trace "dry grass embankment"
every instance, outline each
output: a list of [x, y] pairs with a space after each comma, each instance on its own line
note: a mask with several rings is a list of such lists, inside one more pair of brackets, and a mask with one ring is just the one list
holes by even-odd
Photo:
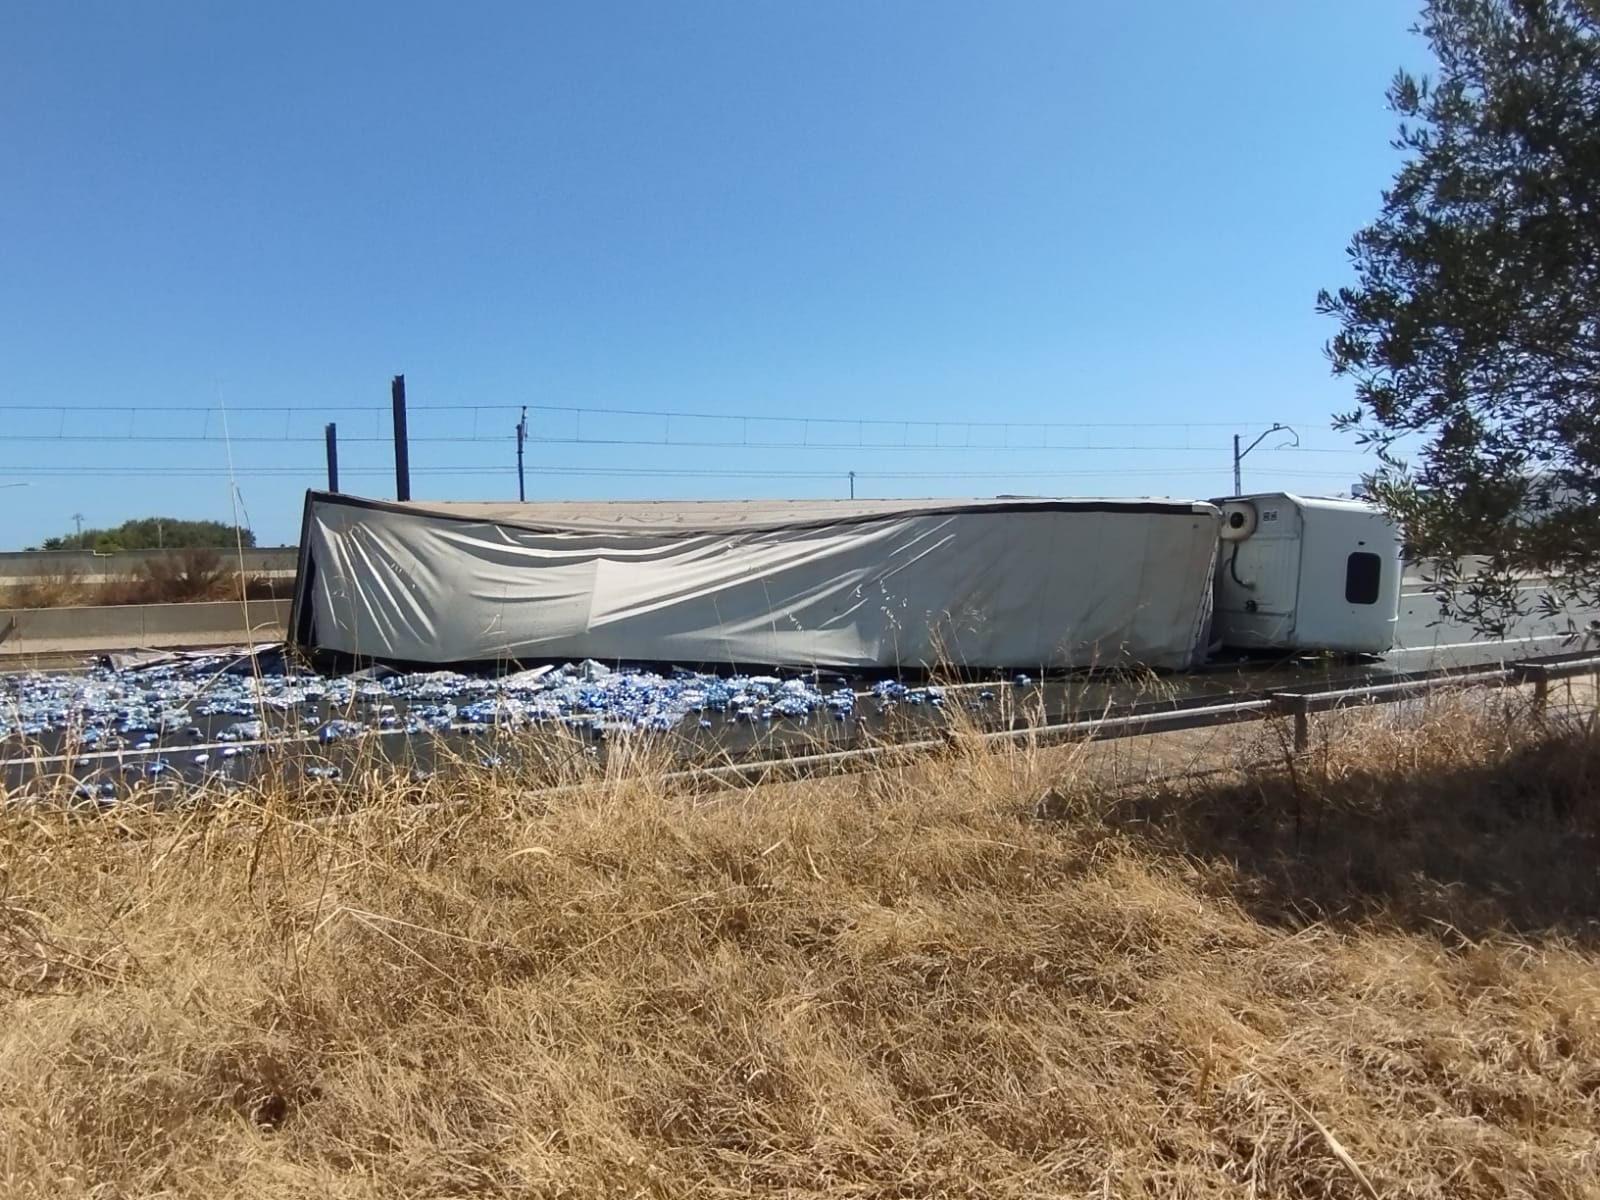
[[65, 571], [29, 578], [0, 589], [0, 610], [238, 600], [242, 593], [253, 601], [287, 597], [293, 581], [249, 574], [243, 579], [225, 552], [210, 550], [187, 550], [164, 559], [146, 560], [134, 571], [116, 579], [87, 580], [80, 571]]
[[1475, 704], [1438, 702], [1412, 714], [1360, 716], [1297, 765], [1159, 786], [1116, 786], [1074, 753], [966, 752], [890, 772], [692, 799], [641, 782], [599, 781], [542, 806], [485, 777], [411, 785], [370, 777], [371, 808], [341, 824], [308, 823], [303, 798], [286, 794], [203, 813], [74, 821], [8, 812], [0, 829], [0, 1192], [8, 1196], [1041, 1196], [1593, 1197], [1600, 1193], [1600, 742], [1584, 729], [1539, 736], [1524, 722]]

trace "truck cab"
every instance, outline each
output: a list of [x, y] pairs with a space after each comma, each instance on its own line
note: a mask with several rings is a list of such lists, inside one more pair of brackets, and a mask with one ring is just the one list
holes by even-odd
[[1381, 655], [1393, 647], [1397, 629], [1402, 575], [1400, 530], [1379, 508], [1361, 500], [1303, 497], [1286, 492], [1214, 499], [1223, 516], [1216, 580], [1213, 641], [1228, 649], [1247, 651], [1324, 651], [1353, 655]]

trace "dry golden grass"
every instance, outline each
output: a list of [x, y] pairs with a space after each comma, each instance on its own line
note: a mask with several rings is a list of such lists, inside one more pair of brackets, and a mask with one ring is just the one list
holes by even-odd
[[0, 590], [0, 608], [46, 608], [66, 606], [79, 603], [88, 590], [79, 571], [58, 571], [47, 575], [36, 576]]
[[79, 820], [9, 811], [0, 834], [0, 1193], [9, 1196], [1043, 1196], [1592, 1197], [1600, 1194], [1600, 909], [1596, 740], [1584, 729], [1537, 733], [1526, 722], [1466, 701], [1345, 721], [1296, 766], [1161, 787], [1113, 788], [1071, 754], [953, 748], [947, 758], [869, 775], [693, 798], [625, 779], [600, 780], [543, 803], [487, 777], [405, 785], [373, 776], [368, 809], [337, 823], [311, 821], [305, 798], [285, 793], [202, 811]]

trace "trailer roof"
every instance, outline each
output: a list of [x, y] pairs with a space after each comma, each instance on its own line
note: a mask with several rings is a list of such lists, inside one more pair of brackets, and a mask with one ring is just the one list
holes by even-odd
[[1168, 498], [1000, 497], [995, 498], [735, 500], [696, 501], [658, 500], [491, 502], [379, 500], [315, 491], [307, 498], [314, 503], [339, 504], [463, 521], [490, 523], [534, 529], [668, 531], [728, 530], [831, 525], [899, 516], [945, 512], [1090, 512], [1220, 516], [1218, 508], [1209, 502]]

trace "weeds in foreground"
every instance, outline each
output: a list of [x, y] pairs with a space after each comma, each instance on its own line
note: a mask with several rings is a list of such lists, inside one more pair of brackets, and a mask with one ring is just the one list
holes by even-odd
[[1595, 789], [1600, 751], [1586, 734], [1536, 728], [1506, 711], [1454, 702], [1338, 722], [1293, 777], [1274, 766], [1156, 786], [1115, 784], [1088, 749], [993, 748], [956, 739], [944, 756], [857, 777], [677, 796], [630, 768], [548, 799], [502, 773], [367, 785], [368, 806], [335, 822], [313, 822], [288, 784], [206, 809], [79, 820], [9, 809], [0, 820], [0, 1189], [9, 1195], [543, 1196], [1493, 1196], [1592, 1197], [1600, 1179], [1600, 898]]
[[86, 579], [81, 571], [69, 570], [25, 579], [0, 590], [0, 609], [19, 609], [171, 603], [238, 600], [242, 594], [249, 600], [285, 599], [292, 588], [292, 580], [253, 574], [241, 579], [237, 568], [224, 552], [206, 549], [186, 549], [161, 559], [145, 560], [133, 571], [121, 576], [97, 580]]
[[78, 603], [85, 592], [85, 585], [80, 572], [71, 571], [57, 571], [50, 574], [30, 578], [0, 591], [3, 601], [0, 607], [13, 608], [43, 608], [60, 607]]

